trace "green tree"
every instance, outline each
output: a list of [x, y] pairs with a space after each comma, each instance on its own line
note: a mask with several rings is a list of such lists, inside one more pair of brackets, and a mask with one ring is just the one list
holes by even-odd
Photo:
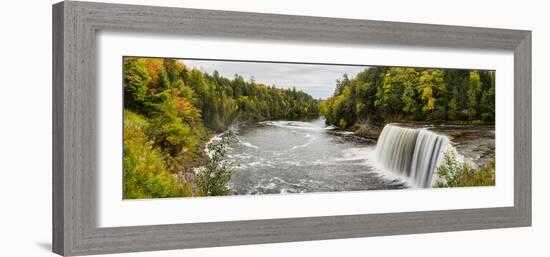
[[127, 107], [135, 110], [139, 109], [139, 107], [145, 99], [147, 92], [147, 86], [151, 78], [147, 69], [145, 65], [145, 59], [124, 59], [124, 103]]
[[171, 88], [171, 84], [168, 74], [163, 66], [160, 66], [157, 71], [158, 78], [157, 81], [157, 86], [159, 90], [158, 92], [161, 92], [167, 90]]
[[416, 113], [420, 107], [418, 100], [418, 96], [416, 86], [419, 82], [419, 73], [416, 69], [412, 68], [401, 68], [400, 72], [399, 79], [403, 85], [404, 89], [401, 99], [403, 103], [403, 111], [410, 113]]
[[471, 71], [469, 75], [468, 86], [467, 97], [468, 95], [468, 116], [470, 120], [475, 120], [478, 118], [479, 110], [479, 99], [481, 92], [481, 88], [482, 82], [481, 84], [479, 73], [476, 71]]
[[356, 119], [355, 106], [355, 102], [354, 98], [353, 91], [350, 87], [345, 87], [343, 91], [342, 95], [336, 97], [336, 101], [335, 101], [333, 110], [335, 117], [339, 117], [338, 122], [338, 126], [345, 129], [350, 125], [354, 124]]
[[495, 121], [495, 88], [494, 71], [487, 71], [489, 77], [486, 81], [487, 85], [486, 89], [482, 93], [480, 103], [480, 118], [484, 121]]
[[386, 113], [390, 114], [391, 116], [395, 116], [398, 114], [400, 114], [404, 107], [404, 104], [402, 100], [403, 92], [404, 94], [403, 73], [404, 73], [403, 68], [389, 68], [385, 75], [383, 84], [382, 91], [379, 97], [380, 100], [379, 103], [380, 108]]
[[344, 89], [345, 88], [349, 86], [350, 82], [349, 75], [346, 73], [344, 73], [342, 79], [337, 79], [336, 81], [336, 85], [334, 95], [337, 96], [342, 94]]
[[179, 114], [177, 99], [167, 91], [160, 94], [163, 100], [163, 101], [157, 105], [158, 110], [156, 115], [151, 118], [151, 123], [147, 133], [155, 140], [157, 145], [170, 154], [171, 156], [175, 156], [186, 147], [191, 148], [195, 148], [197, 143], [193, 138], [189, 137], [190, 133], [190, 128], [184, 123]]
[[357, 118], [363, 120], [367, 120], [369, 113], [369, 97], [372, 86], [372, 83], [368, 82], [357, 82], [355, 86], [356, 104], [356, 110]]
[[457, 87], [455, 87], [452, 92], [451, 100], [449, 101], [448, 106], [448, 111], [447, 115], [450, 121], [451, 120], [457, 120], [459, 117], [459, 91]]

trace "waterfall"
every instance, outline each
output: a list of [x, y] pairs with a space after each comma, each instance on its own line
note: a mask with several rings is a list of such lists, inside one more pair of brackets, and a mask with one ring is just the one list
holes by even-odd
[[433, 174], [443, 154], [442, 153], [449, 141], [447, 137], [424, 129], [405, 128], [389, 124], [384, 127], [379, 139], [376, 148], [377, 159], [382, 168], [389, 171], [408, 177], [417, 187], [431, 187]]

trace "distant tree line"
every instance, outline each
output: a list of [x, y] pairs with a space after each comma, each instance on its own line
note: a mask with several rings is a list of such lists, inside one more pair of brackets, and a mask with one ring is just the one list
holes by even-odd
[[[186, 185], [185, 177], [192, 177], [192, 168], [204, 163], [204, 145], [214, 132], [223, 131], [234, 122], [238, 120], [304, 119], [317, 117], [319, 113], [319, 101], [304, 92], [294, 89], [285, 89], [256, 82], [253, 78], [247, 81], [238, 74], [232, 79], [224, 78], [217, 72], [209, 74], [187, 67], [183, 62], [173, 59], [139, 58], [124, 58], [124, 107], [125, 111], [124, 130], [125, 197], [134, 198], [161, 197], [169, 197], [193, 194], [204, 194], [193, 189], [193, 181], [189, 178]], [[148, 160], [148, 164], [135, 163], [140, 159]]]
[[362, 71], [352, 78], [345, 74], [341, 79], [337, 80], [334, 95], [321, 102], [321, 112], [325, 116], [327, 124], [331, 124], [343, 128], [348, 128], [359, 122], [368, 122], [379, 125], [394, 121], [435, 120], [448, 121], [460, 121], [470, 123], [476, 123], [493, 124], [495, 119], [495, 72], [482, 70], [439, 69], [423, 68], [371, 67]]

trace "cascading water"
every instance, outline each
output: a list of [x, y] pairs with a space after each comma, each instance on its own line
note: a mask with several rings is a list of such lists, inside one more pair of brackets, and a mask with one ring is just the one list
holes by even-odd
[[443, 154], [442, 154], [449, 141], [447, 137], [424, 129], [420, 129], [406, 128], [388, 124], [384, 128], [380, 136], [376, 147], [377, 159], [384, 169], [408, 177], [418, 187], [431, 187], [433, 174]]

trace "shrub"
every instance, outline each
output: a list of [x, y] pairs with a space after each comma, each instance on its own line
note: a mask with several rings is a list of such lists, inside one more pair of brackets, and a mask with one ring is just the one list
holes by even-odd
[[479, 169], [474, 169], [468, 162], [457, 160], [455, 151], [447, 151], [444, 155], [444, 163], [437, 168], [437, 174], [440, 179], [436, 182], [435, 187], [455, 187], [478, 186], [495, 186], [495, 164], [494, 159]]
[[228, 141], [226, 135], [218, 142], [213, 142], [208, 145], [208, 163], [204, 166], [195, 169], [195, 173], [197, 180], [197, 185], [202, 195], [207, 196], [217, 196], [226, 195], [230, 192], [227, 184], [231, 178], [234, 169], [233, 164], [225, 160], [226, 148]]

